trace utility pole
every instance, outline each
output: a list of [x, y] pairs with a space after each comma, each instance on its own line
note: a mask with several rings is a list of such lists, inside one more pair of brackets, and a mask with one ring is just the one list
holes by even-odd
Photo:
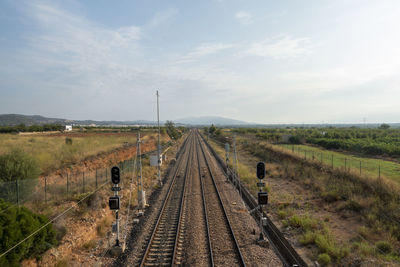
[[226, 160], [226, 167], [227, 179], [229, 182], [229, 174], [230, 176], [229, 169], [229, 152], [230, 148], [229, 143], [225, 143]]
[[160, 172], [160, 162], [161, 164], [160, 155], [160, 131], [159, 114], [159, 94], [157, 89], [156, 93], [157, 97], [157, 113], [158, 131], [158, 137], [157, 154], [157, 159], [158, 165], [157, 163], [158, 173], [158, 179], [159, 185], [161, 188], [162, 184]]
[[234, 136], [233, 144], [234, 148], [234, 153], [235, 169], [236, 176], [235, 179], [236, 185], [238, 186], [240, 197], [241, 195], [241, 188], [239, 175], [238, 168], [237, 152], [236, 145], [236, 136]]
[[139, 128], [137, 135], [137, 148], [138, 168], [138, 206], [142, 209], [144, 209], [146, 205], [145, 193], [143, 189], [142, 167], [141, 154], [141, 145], [140, 134], [140, 130]]

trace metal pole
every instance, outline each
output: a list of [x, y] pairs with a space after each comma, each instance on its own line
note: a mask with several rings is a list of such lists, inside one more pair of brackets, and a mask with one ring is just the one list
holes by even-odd
[[18, 178], [15, 180], [16, 184], [16, 190], [17, 202], [18, 207], [19, 205], [19, 191]]
[[381, 169], [380, 164], [378, 168], [379, 174], [378, 178], [380, 179], [381, 177]]
[[[116, 246], [119, 246], [119, 223], [118, 210], [116, 210], [116, 224], [117, 228], [116, 239]], [[119, 193], [115, 194], [118, 195], [118, 194]]]
[[138, 181], [138, 202], [139, 206], [143, 209], [145, 208], [144, 205], [145, 204], [143, 200], [144, 200], [143, 184], [142, 171], [141, 151], [141, 149], [140, 130], [138, 130], [137, 139], [137, 154], [139, 167], [138, 172], [139, 170]]
[[47, 177], [45, 176], [44, 180], [45, 178], [45, 186], [44, 191], [45, 189], [45, 201], [47, 204]]
[[237, 186], [239, 186], [239, 193], [241, 197], [243, 195], [241, 195], [240, 178], [238, 170], [238, 162], [237, 157], [236, 140], [236, 136], [234, 136], [234, 153], [235, 159], [233, 160], [235, 160], [236, 176], [237, 181], [236, 182]]
[[157, 177], [158, 175], [158, 181], [161, 188], [162, 184], [160, 172], [160, 138], [160, 131], [159, 114], [159, 96], [158, 89], [156, 93], [157, 97], [157, 114], [158, 132], [158, 137], [157, 154], [158, 158], [157, 159], [158, 164], [157, 165], [158, 172]]

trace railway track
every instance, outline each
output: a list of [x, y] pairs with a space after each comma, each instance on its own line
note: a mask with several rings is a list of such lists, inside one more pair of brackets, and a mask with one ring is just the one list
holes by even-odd
[[234, 233], [228, 216], [216, 183], [214, 177], [210, 164], [203, 147], [202, 141], [197, 132], [196, 133], [197, 144], [196, 148], [198, 165], [201, 172], [200, 178], [201, 182], [201, 188], [203, 203], [208, 240], [210, 260], [210, 266], [218, 265], [219, 266], [246, 266], [245, 262], [238, 243]]
[[183, 154], [178, 159], [172, 181], [168, 190], [166, 197], [163, 202], [161, 209], [148, 242], [143, 256], [140, 262], [139, 266], [165, 266], [180, 265], [182, 259], [181, 257], [185, 217], [183, 212], [183, 208], [185, 200], [185, 193], [187, 178], [191, 170], [190, 165], [184, 164], [190, 161], [193, 149], [190, 147], [194, 145], [194, 136], [192, 134], [188, 136], [185, 146], [189, 146], [189, 149], [185, 149]]
[[[190, 133], [183, 144], [172, 172], [171, 181], [155, 221], [150, 228], [150, 234], [145, 240], [141, 258], [137, 260], [135, 266], [183, 266], [193, 264], [197, 266], [246, 266], [245, 259], [251, 264], [252, 259], [248, 255], [244, 258], [231, 224], [230, 218], [220, 194], [219, 190], [220, 181], [215, 179], [215, 175], [221, 175], [219, 168], [224, 168], [224, 164], [216, 153], [196, 129]], [[268, 218], [268, 225], [263, 230], [284, 266], [307, 266], [304, 262], [272, 222]], [[254, 198], [241, 184], [236, 184], [242, 191], [244, 201], [250, 210], [258, 206]], [[197, 257], [192, 257], [190, 263], [186, 257], [196, 253]], [[257, 220], [261, 214], [255, 214]], [[243, 237], [239, 235], [241, 242]]]
[[[276, 253], [279, 257], [284, 265], [288, 267], [306, 267], [308, 266], [304, 260], [300, 256], [279, 230], [265, 213], [256, 212], [252, 214], [256, 220], [260, 220], [261, 214], [267, 218], [267, 224], [262, 227], [264, 232], [269, 240], [274, 249]], [[242, 192], [242, 198], [250, 210], [256, 209], [258, 205], [256, 200], [246, 188], [239, 182], [234, 185]], [[208, 144], [203, 136], [199, 134], [202, 140], [206, 145], [216, 159], [218, 163], [226, 175], [226, 165], [212, 147]], [[228, 178], [232, 181], [238, 179], [234, 179], [231, 174], [229, 174]]]

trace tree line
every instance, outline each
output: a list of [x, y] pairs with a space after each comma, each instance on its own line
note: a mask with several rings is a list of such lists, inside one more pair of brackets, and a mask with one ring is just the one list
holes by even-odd
[[35, 125], [27, 126], [24, 124], [18, 124], [20, 125], [12, 126], [0, 126], [0, 133], [10, 133], [29, 132], [36, 132], [55, 131], [60, 131], [64, 130], [64, 126], [60, 124], [53, 124]]

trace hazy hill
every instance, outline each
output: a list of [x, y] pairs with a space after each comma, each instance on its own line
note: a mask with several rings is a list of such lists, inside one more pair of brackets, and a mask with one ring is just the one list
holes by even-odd
[[201, 117], [189, 117], [181, 119], [179, 119], [175, 121], [174, 122], [182, 124], [199, 125], [212, 125], [210, 124], [219, 125], [245, 125], [250, 124], [247, 122], [233, 119], [215, 116], [205, 116]]
[[54, 124], [60, 124], [65, 125], [69, 124], [80, 125], [89, 125], [93, 124], [100, 125], [138, 125], [136, 124], [143, 125], [154, 125], [156, 122], [142, 120], [130, 121], [105, 121], [83, 120], [72, 120], [57, 118], [49, 118], [37, 115], [31, 115], [9, 114], [0, 115], [0, 126], [12, 126], [21, 124], [25, 124], [27, 126], [33, 125]]
[[47, 118], [42, 116], [36, 115], [31, 115], [9, 114], [3, 114], [1, 115], [0, 116], [0, 126], [12, 126], [21, 124], [25, 124], [27, 126], [35, 124], [43, 125], [44, 124], [64, 124], [68, 120], [56, 118]]

